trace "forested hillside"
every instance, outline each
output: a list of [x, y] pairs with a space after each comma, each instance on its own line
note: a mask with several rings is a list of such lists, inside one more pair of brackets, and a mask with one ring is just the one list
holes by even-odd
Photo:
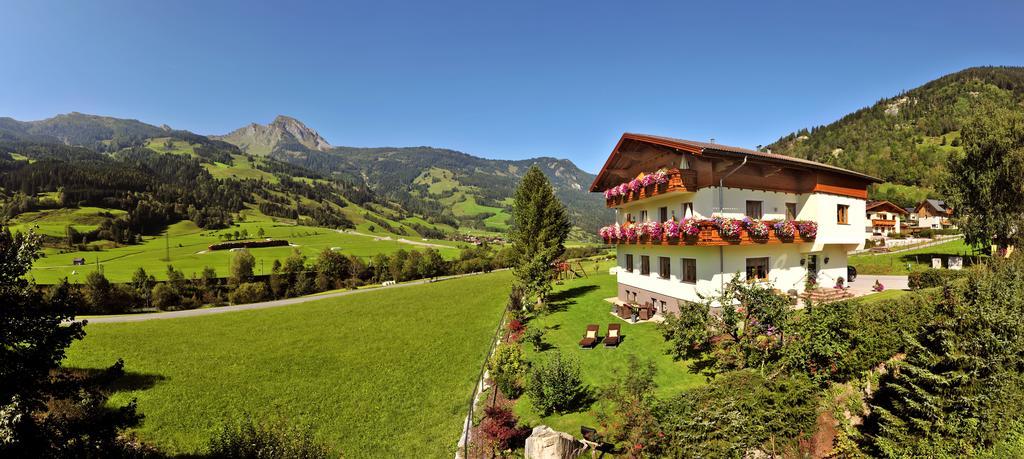
[[177, 221], [190, 220], [203, 229], [225, 228], [246, 212], [311, 226], [349, 228], [359, 225], [368, 231], [440, 239], [453, 232], [503, 232], [508, 226], [510, 196], [520, 175], [536, 162], [554, 182], [560, 196], [574, 212], [577, 236], [585, 239], [603, 221], [604, 203], [584, 190], [593, 177], [567, 161], [545, 158], [523, 161], [486, 160], [458, 152], [424, 147], [365, 149], [332, 147], [317, 133], [293, 118], [279, 117], [268, 126], [249, 125], [219, 139], [137, 121], [74, 113], [29, 123], [0, 117], [0, 219], [17, 225], [22, 215], [45, 220], [59, 210], [69, 215], [82, 215], [82, 221], [69, 220], [58, 230], [51, 228], [47, 235], [69, 245], [105, 240], [128, 245]]
[[235, 144], [250, 154], [267, 156], [357, 183], [364, 183], [376, 198], [396, 208], [424, 216], [430, 223], [486, 231], [504, 231], [507, 227], [512, 193], [517, 182], [531, 165], [537, 164], [552, 182], [558, 196], [567, 206], [574, 226], [591, 234], [612, 216], [599, 195], [586, 192], [594, 176], [579, 169], [571, 161], [545, 157], [515, 161], [486, 159], [453, 150], [425, 147], [391, 148], [367, 148], [333, 147], [315, 131], [294, 118], [279, 116], [267, 125], [251, 124], [226, 135], [213, 137]]
[[965, 70], [945, 76], [852, 113], [833, 123], [794, 132], [765, 147], [775, 152], [810, 159], [874, 175], [888, 182], [873, 187], [872, 197], [892, 200], [907, 207], [925, 196], [938, 196], [935, 190], [947, 177], [947, 157], [960, 153], [960, 129], [970, 117], [983, 116], [998, 107], [1024, 111], [1024, 67], [979, 67]]

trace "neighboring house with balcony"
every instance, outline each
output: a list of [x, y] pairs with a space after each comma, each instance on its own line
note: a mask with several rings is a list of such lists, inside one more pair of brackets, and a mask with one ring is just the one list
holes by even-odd
[[917, 216], [918, 228], [929, 228], [933, 229], [954, 228], [956, 226], [952, 223], [953, 211], [943, 200], [927, 199], [917, 205], [914, 212]]
[[909, 213], [902, 208], [888, 201], [870, 201], [866, 203], [867, 223], [866, 232], [868, 237], [887, 237], [893, 234], [899, 234], [905, 225], [906, 217]]
[[616, 209], [616, 222], [600, 231], [607, 241], [617, 244], [618, 302], [652, 303], [661, 311], [678, 311], [678, 301], [700, 301], [701, 296], [714, 295], [737, 273], [749, 280], [763, 282], [783, 292], [803, 293], [809, 278], [828, 288], [847, 275], [847, 253], [863, 246], [868, 185], [879, 181], [871, 176], [807, 160], [729, 146], [648, 135], [624, 133], [591, 186], [591, 192], [605, 192], [607, 206]]

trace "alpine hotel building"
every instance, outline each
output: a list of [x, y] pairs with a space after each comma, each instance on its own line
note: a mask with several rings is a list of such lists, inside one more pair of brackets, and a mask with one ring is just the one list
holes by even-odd
[[618, 302], [652, 303], [660, 312], [678, 311], [678, 301], [699, 301], [699, 295], [714, 295], [736, 274], [787, 293], [803, 293], [808, 285], [831, 288], [847, 276], [847, 252], [863, 246], [868, 185], [879, 181], [870, 176], [813, 161], [723, 145], [648, 135], [625, 133], [590, 187], [590, 192], [604, 192], [607, 206], [616, 210], [616, 222], [600, 230], [605, 240], [617, 246]]

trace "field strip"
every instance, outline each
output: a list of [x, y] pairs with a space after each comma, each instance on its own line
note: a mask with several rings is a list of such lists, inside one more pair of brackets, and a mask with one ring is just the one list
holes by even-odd
[[339, 292], [315, 294], [307, 296], [255, 303], [198, 309], [112, 316], [83, 317], [89, 323], [115, 323], [138, 322], [152, 320], [170, 319], [201, 316], [248, 310], [254, 310], [299, 304], [319, 300], [393, 288], [399, 288], [436, 282], [470, 276], [484, 273], [470, 273], [441, 277], [434, 280], [423, 279], [385, 286], [365, 289], [349, 290]]
[[348, 234], [374, 238], [375, 240], [394, 241], [407, 244], [437, 248], [453, 248], [449, 246], [438, 244], [419, 241], [415, 241], [404, 238], [400, 238], [396, 239], [390, 236], [380, 236], [362, 233], [357, 231], [337, 230], [336, 231], [343, 234]]

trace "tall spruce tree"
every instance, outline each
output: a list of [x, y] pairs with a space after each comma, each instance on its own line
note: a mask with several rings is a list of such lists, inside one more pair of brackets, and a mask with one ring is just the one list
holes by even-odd
[[975, 456], [1006, 436], [1013, 423], [1021, 420], [1024, 407], [1024, 259], [1015, 257], [1009, 261], [995, 262], [991, 269], [973, 269], [966, 280], [947, 285], [933, 320], [908, 340], [905, 361], [895, 363], [892, 371], [884, 376], [871, 403], [872, 411], [862, 428], [866, 451], [873, 456], [892, 457], [952, 457]]
[[514, 198], [512, 224], [509, 234], [515, 256], [513, 269], [519, 283], [523, 286], [527, 294], [541, 303], [545, 300], [551, 289], [552, 264], [564, 253], [564, 243], [571, 227], [565, 207], [555, 195], [552, 186], [541, 170], [535, 164], [526, 173], [515, 191]]
[[962, 129], [964, 156], [950, 158], [950, 179], [945, 182], [945, 194], [955, 213], [957, 222], [963, 231], [967, 242], [976, 245], [996, 244], [1000, 248], [1019, 245], [1024, 239], [1024, 182], [1024, 114], [1004, 109], [999, 109], [976, 118]]

